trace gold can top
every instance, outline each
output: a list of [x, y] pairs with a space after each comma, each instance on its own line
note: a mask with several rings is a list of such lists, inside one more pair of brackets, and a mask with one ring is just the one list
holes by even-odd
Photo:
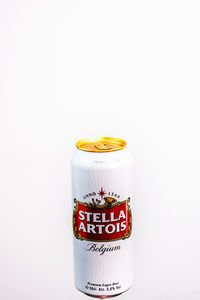
[[125, 141], [121, 139], [109, 137], [100, 137], [96, 138], [89, 138], [80, 140], [76, 143], [76, 147], [80, 150], [90, 152], [110, 152], [124, 149], [126, 146], [126, 141]]

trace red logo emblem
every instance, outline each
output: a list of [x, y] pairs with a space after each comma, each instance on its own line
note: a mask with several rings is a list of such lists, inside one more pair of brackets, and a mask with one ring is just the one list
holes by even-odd
[[[131, 234], [132, 228], [132, 216], [130, 206], [130, 198], [121, 202], [116, 199], [112, 197], [104, 197], [101, 195], [102, 200], [95, 199], [93, 198], [91, 202], [81, 202], [75, 199], [74, 198], [75, 206], [73, 216], [73, 228], [74, 234], [77, 239], [84, 240], [100, 242], [113, 241], [124, 239], [128, 238]], [[100, 203], [103, 202], [103, 204]]]

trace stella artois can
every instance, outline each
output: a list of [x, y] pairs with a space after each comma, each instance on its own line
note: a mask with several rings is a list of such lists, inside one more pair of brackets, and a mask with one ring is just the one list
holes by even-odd
[[101, 138], [84, 139], [77, 142], [75, 152], [72, 159], [72, 185], [73, 207], [73, 224], [74, 256], [75, 284], [77, 289], [90, 296], [101, 298], [112, 297], [120, 294], [130, 288], [132, 280], [132, 258], [133, 254], [132, 249], [132, 217], [133, 211], [132, 204], [133, 200], [132, 193], [132, 161], [124, 140], [114, 138], [100, 137]]

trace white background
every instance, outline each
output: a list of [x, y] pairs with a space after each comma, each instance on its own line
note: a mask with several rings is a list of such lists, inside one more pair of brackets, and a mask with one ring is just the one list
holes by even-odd
[[132, 148], [134, 159], [134, 193], [135, 197], [134, 242], [134, 286], [118, 299], [153, 300], [200, 300], [199, 218], [200, 182], [199, 108], [200, 92], [200, 14], [199, 1], [186, 1], [170, 0], [166, 1], [92, 0], [54, 0], [0, 0], [0, 212], [0, 300], [43, 300], [88, 299], [85, 295], [75, 290], [73, 282], [73, 260], [71, 220], [71, 194], [69, 161], [75, 142], [80, 138], [96, 136], [111, 136], [124, 138]]

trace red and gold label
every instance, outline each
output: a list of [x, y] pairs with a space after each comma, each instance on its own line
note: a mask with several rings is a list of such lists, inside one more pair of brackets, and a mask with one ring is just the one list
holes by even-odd
[[113, 241], [124, 239], [128, 238], [131, 234], [132, 228], [132, 217], [130, 205], [130, 197], [123, 201], [119, 201], [115, 198], [107, 196], [109, 197], [103, 197], [101, 202], [97, 199], [92, 198], [91, 202], [81, 202], [76, 199], [74, 199], [75, 204], [73, 216], [73, 228], [74, 234], [77, 239], [83, 240], [100, 242]]

